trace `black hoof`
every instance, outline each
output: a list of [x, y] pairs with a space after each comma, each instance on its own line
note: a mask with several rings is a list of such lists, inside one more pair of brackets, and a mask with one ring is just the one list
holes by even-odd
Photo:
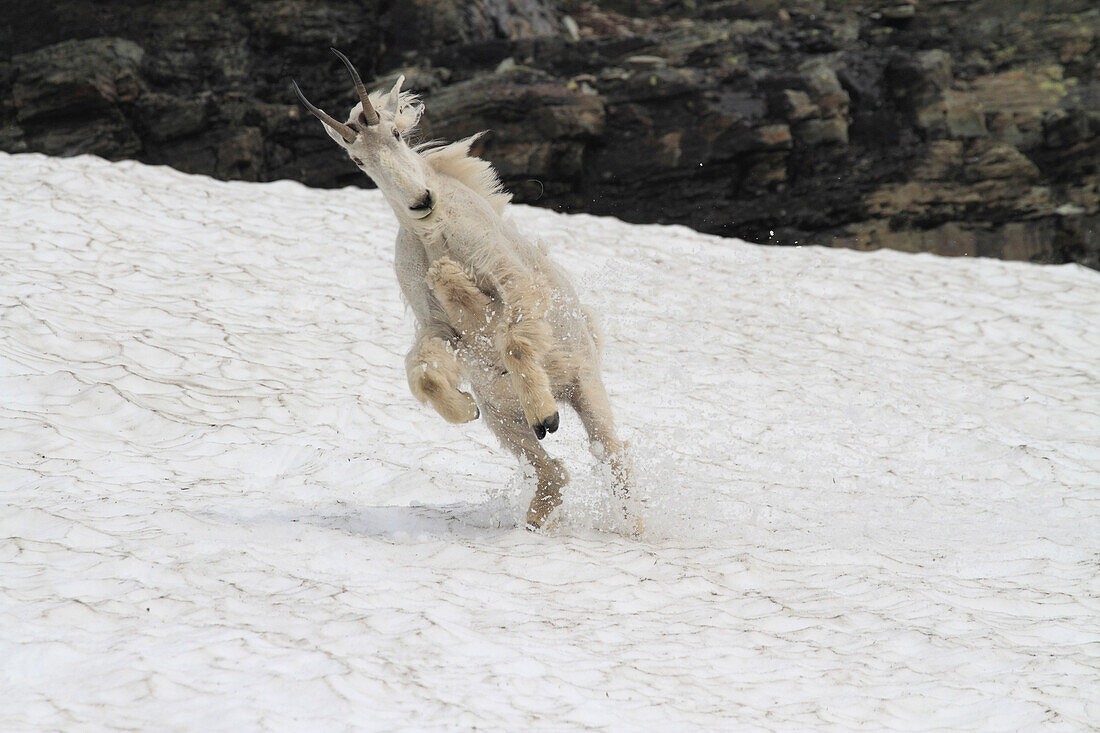
[[559, 413], [555, 412], [553, 415], [543, 421], [543, 423], [548, 433], [554, 433], [558, 429], [560, 420], [559, 419]]
[[547, 431], [542, 423], [532, 426], [533, 429], [538, 440], [542, 440], [545, 436]]

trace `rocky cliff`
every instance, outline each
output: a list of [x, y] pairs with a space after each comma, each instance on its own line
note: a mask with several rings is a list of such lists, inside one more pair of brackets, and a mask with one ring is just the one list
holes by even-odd
[[155, 3], [8, 0], [0, 20], [0, 150], [129, 157], [225, 178], [256, 180], [294, 178], [314, 186], [370, 185], [297, 105], [288, 81], [293, 75], [319, 105], [339, 114], [354, 101], [344, 70], [327, 48], [337, 46], [380, 83], [402, 72], [428, 99], [424, 136], [452, 138], [491, 128], [481, 152], [497, 165], [517, 200], [567, 210], [616, 215], [629, 221], [676, 223], [759, 242], [898, 249], [1100, 266], [1100, 11], [1093, 0], [718, 0], [567, 0], [363, 0], [171, 0]]

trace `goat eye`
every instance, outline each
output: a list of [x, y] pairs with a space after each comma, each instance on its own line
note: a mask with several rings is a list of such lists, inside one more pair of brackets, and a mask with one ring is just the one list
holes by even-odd
[[401, 134], [399, 130], [395, 127], [393, 130], [393, 135], [395, 139], [400, 140], [401, 138]]

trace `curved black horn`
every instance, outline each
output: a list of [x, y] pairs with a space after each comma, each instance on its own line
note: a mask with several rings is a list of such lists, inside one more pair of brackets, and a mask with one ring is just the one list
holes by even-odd
[[367, 90], [360, 77], [357, 71], [348, 58], [338, 50], [330, 47], [330, 49], [344, 64], [348, 70], [354, 83], [357, 93], [362, 104], [362, 108], [365, 120], [368, 125], [374, 125], [379, 123], [379, 116], [377, 112], [370, 103]]
[[307, 109], [319, 119], [332, 128], [337, 131], [346, 142], [353, 143], [357, 136], [357, 132], [345, 124], [337, 121], [329, 115], [312, 104], [308, 100], [301, 91], [296, 82], [292, 78], [292, 83], [295, 91], [299, 99]]

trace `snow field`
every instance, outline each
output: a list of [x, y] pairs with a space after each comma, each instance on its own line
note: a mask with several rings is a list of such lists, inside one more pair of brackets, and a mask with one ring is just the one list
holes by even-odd
[[794, 730], [1087, 730], [1100, 724], [1100, 276], [1082, 268], [803, 248], [766, 248], [669, 228], [513, 206], [520, 227], [546, 240], [604, 326], [606, 380], [621, 428], [632, 445], [649, 530], [639, 541], [619, 535], [606, 485], [571, 413], [546, 443], [573, 473], [558, 529], [535, 534], [516, 528], [533, 487], [482, 425], [449, 426], [408, 394], [402, 363], [413, 332], [391, 268], [396, 223], [377, 191], [314, 191], [293, 183], [223, 183], [137, 163], [0, 155], [0, 729], [351, 730]]

